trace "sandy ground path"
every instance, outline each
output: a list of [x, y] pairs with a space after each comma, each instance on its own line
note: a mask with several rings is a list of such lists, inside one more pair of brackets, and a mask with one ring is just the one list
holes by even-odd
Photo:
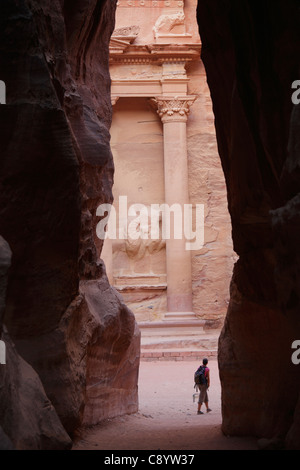
[[208, 450], [257, 450], [257, 440], [253, 438], [240, 438], [224, 436], [221, 430], [221, 390], [218, 371], [217, 361], [210, 361], [209, 365], [211, 373], [211, 384], [209, 392], [210, 407], [212, 412], [197, 416], [197, 401], [193, 402], [193, 375], [199, 364], [191, 361], [186, 362], [172, 361], [168, 362], [141, 362], [139, 377], [139, 412], [134, 414], [108, 420], [97, 426], [84, 431], [74, 446], [73, 450]]

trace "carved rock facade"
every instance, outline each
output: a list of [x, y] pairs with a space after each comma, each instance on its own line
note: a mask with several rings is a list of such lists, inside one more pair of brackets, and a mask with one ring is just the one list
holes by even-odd
[[[105, 240], [103, 253], [110, 279], [133, 310], [139, 323], [164, 321], [166, 313], [174, 308], [179, 312], [193, 311], [195, 315], [207, 324], [219, 327], [224, 320], [229, 298], [229, 285], [235, 256], [232, 248], [230, 219], [227, 209], [226, 189], [216, 143], [212, 109], [204, 68], [200, 58], [201, 44], [195, 21], [196, 1], [166, 1], [162, 0], [142, 2], [119, 0], [115, 28], [110, 45], [110, 69], [112, 81], [111, 93], [114, 108], [111, 132], [111, 141], [115, 164], [114, 204], [118, 215], [121, 211], [120, 196], [126, 196], [129, 204], [143, 204], [147, 207], [157, 204], [192, 204], [194, 217], [197, 203], [204, 205], [204, 245], [187, 253], [184, 243], [181, 248], [165, 239], [159, 250], [151, 253], [146, 249], [142, 260], [138, 251], [136, 258], [126, 252], [126, 242], [121, 240]], [[177, 295], [184, 290], [185, 300], [179, 300]]]

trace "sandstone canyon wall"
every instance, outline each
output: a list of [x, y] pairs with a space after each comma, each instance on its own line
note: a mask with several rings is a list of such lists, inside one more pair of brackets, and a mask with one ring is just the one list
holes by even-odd
[[[7, 365], [0, 365], [1, 399], [0, 420], [3, 431], [15, 448], [66, 448], [71, 446], [70, 436], [83, 424], [94, 424], [105, 418], [136, 411], [140, 334], [132, 312], [126, 307], [118, 293], [109, 285], [100, 256], [102, 245], [96, 236], [96, 207], [103, 202], [111, 202], [114, 166], [110, 148], [111, 105], [108, 60], [108, 45], [114, 26], [116, 0], [42, 0], [4, 0], [0, 7], [0, 74], [7, 87], [6, 105], [0, 105], [1, 122], [0, 185], [0, 233], [9, 245], [12, 255], [7, 284], [6, 307], [0, 317], [7, 348]], [[30, 426], [23, 416], [30, 416]], [[20, 400], [25, 386], [24, 400]]]
[[197, 14], [200, 34], [203, 46], [202, 57], [205, 65], [214, 108], [218, 145], [227, 186], [229, 210], [231, 214], [234, 248], [240, 258], [235, 265], [231, 288], [231, 299], [224, 327], [219, 342], [219, 361], [222, 391], [223, 430], [226, 434], [253, 435], [269, 438], [278, 438], [289, 448], [300, 448], [300, 424], [299, 403], [300, 367], [291, 362], [292, 342], [300, 337], [299, 216], [300, 190], [299, 165], [299, 106], [292, 105], [292, 83], [299, 78], [300, 14], [298, 2], [292, 0], [275, 2], [271, 1], [255, 2], [244, 0], [199, 0]]

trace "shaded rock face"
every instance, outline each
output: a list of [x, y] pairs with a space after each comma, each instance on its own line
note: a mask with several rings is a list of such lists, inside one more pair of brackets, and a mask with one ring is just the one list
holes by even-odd
[[300, 367], [291, 362], [292, 342], [300, 337], [300, 284], [299, 267], [300, 255], [299, 244], [300, 222], [299, 210], [300, 192], [299, 166], [300, 162], [299, 143], [300, 108], [292, 104], [292, 82], [299, 79], [300, 25], [299, 3], [293, 0], [274, 2], [199, 0], [197, 14], [200, 35], [203, 43], [202, 58], [205, 65], [213, 102], [219, 151], [226, 180], [234, 246], [239, 258], [235, 266], [231, 286], [231, 298], [225, 323], [219, 342], [219, 361], [222, 392], [223, 430], [226, 434], [249, 435], [282, 440], [287, 448], [300, 448], [299, 403]]
[[12, 254], [9, 246], [7, 242], [0, 236], [0, 340], [2, 335], [3, 325], [3, 317], [5, 310], [5, 304], [7, 285], [8, 272], [11, 265], [11, 258]]
[[[14, 345], [1, 322], [1, 340], [5, 346], [5, 363], [0, 364], [0, 450], [25, 449], [66, 449], [72, 447], [72, 441], [63, 427], [53, 406], [46, 395], [42, 384], [37, 374], [30, 365], [19, 356]], [[0, 236], [0, 318], [5, 308], [6, 286], [11, 260], [11, 251], [7, 242]]]
[[16, 350], [14, 345], [8, 335], [4, 333], [3, 338], [5, 342], [7, 354], [7, 364], [0, 366], [0, 386], [1, 392], [0, 419], [5, 435], [0, 435], [0, 448], [6, 449], [9, 444], [4, 436], [8, 436], [14, 449], [21, 450], [59, 450], [70, 449], [72, 445], [72, 441], [63, 426], [53, 405], [48, 398], [38, 375], [31, 366], [20, 357]]
[[[111, 102], [108, 63], [108, 43], [114, 27], [115, 0], [16, 1], [6, 0], [0, 5], [0, 61], [1, 79], [6, 83], [6, 106], [0, 106], [1, 133], [0, 172], [0, 231], [11, 247], [12, 261], [8, 282], [6, 304], [3, 321], [19, 353], [36, 371], [66, 430], [71, 434], [83, 423], [94, 424], [104, 418], [137, 410], [137, 382], [139, 358], [139, 333], [133, 315], [107, 281], [104, 265], [100, 259], [102, 243], [96, 236], [96, 208], [103, 202], [112, 202], [113, 162], [110, 147]], [[111, 392], [115, 398], [108, 403]], [[14, 442], [12, 434], [7, 436]]]

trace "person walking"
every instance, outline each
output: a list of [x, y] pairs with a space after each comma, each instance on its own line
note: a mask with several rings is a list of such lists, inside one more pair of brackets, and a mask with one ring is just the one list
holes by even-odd
[[208, 358], [204, 358], [202, 362], [203, 363], [201, 367], [203, 367], [204, 371], [203, 375], [204, 379], [203, 383], [202, 383], [198, 385], [199, 391], [198, 407], [197, 414], [203, 414], [203, 411], [201, 411], [202, 404], [204, 403], [206, 407], [206, 411], [208, 412], [213, 411], [209, 408], [208, 403], [209, 399], [208, 396], [208, 392], [207, 394], [210, 384], [210, 371], [208, 367], [207, 366], [208, 362]]

